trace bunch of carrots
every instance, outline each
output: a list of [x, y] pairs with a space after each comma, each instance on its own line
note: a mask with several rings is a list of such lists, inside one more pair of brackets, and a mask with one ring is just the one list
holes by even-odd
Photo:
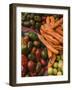
[[45, 23], [41, 25], [40, 32], [40, 33], [41, 34], [37, 33], [38, 37], [40, 40], [47, 48], [49, 60], [48, 67], [51, 67], [54, 63], [56, 59], [56, 55], [60, 53], [60, 51], [63, 51], [63, 26], [62, 28], [63, 22], [63, 17], [59, 18], [61, 19], [55, 20], [54, 16], [47, 16], [45, 20]]

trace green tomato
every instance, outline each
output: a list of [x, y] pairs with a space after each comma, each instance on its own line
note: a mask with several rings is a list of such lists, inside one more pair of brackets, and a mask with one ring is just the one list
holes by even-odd
[[58, 55], [56, 59], [58, 62], [60, 59], [60, 55]]
[[58, 64], [59, 63], [63, 64], [63, 61], [62, 60], [59, 60]]
[[53, 68], [51, 67], [49, 68], [48, 69], [48, 75], [52, 75], [53, 73]]
[[58, 70], [62, 70], [63, 67], [63, 63], [59, 62], [58, 65]]
[[54, 68], [58, 68], [58, 63], [56, 61], [53, 66]]
[[57, 69], [54, 68], [53, 70], [53, 74], [56, 75], [57, 75]]
[[43, 59], [47, 59], [48, 55], [47, 54], [47, 50], [43, 50], [41, 53], [41, 55]]
[[58, 70], [57, 75], [62, 75], [62, 73], [63, 72], [59, 71]]
[[63, 55], [61, 55], [61, 60], [63, 60]]
[[35, 59], [35, 55], [32, 53], [31, 53], [28, 55], [28, 59], [33, 60]]
[[33, 41], [38, 39], [38, 36], [33, 32], [29, 32], [28, 35], [31, 39], [32, 41], [33, 39]]

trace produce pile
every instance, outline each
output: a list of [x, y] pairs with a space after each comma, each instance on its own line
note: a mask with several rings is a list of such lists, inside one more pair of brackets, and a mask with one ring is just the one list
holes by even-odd
[[21, 69], [21, 75], [22, 77], [31, 76], [40, 76], [57, 75], [63, 75], [63, 16], [61, 15], [54, 15], [40, 14], [26, 13], [22, 13], [21, 18], [22, 16], [21, 20], [22, 24], [21, 22], [22, 27], [21, 44], [21, 51], [22, 55], [21, 53], [22, 58], [21, 61], [22, 66]]

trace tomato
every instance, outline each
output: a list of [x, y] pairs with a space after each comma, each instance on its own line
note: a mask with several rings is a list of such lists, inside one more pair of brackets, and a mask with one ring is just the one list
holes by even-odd
[[33, 72], [36, 66], [36, 64], [31, 60], [29, 61], [28, 62], [28, 70], [31, 72]]
[[40, 61], [43, 66], [46, 66], [47, 64], [46, 60], [42, 59]]
[[28, 61], [26, 56], [24, 55], [22, 55], [22, 62], [21, 62], [23, 67], [26, 68], [27, 68]]
[[39, 49], [37, 49], [35, 54], [37, 59], [40, 59], [41, 55], [41, 50]]

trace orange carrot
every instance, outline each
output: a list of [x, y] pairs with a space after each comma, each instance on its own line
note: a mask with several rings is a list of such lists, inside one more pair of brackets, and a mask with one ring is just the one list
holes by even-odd
[[48, 41], [50, 41], [55, 44], [59, 44], [59, 41], [55, 39], [51, 36], [46, 34], [45, 35], [41, 29], [40, 31], [41, 35]]
[[49, 49], [47, 49], [48, 53], [48, 58], [51, 58], [53, 54], [52, 53]]
[[51, 27], [53, 27], [55, 23], [55, 21], [54, 16], [50, 16], [50, 23]]
[[63, 50], [63, 47], [61, 45], [55, 46], [57, 45], [52, 46], [58, 50]]
[[54, 53], [51, 59], [50, 59], [48, 64], [48, 68], [52, 66], [54, 63], [56, 59], [56, 55]]
[[63, 18], [60, 19], [56, 22], [52, 28], [56, 28], [58, 26], [62, 23], [63, 23]]
[[63, 31], [61, 26], [60, 26], [56, 28], [56, 32], [57, 32], [61, 35], [63, 36]]
[[41, 30], [48, 35], [48, 34], [55, 38], [56, 39], [61, 43], [63, 43], [63, 37], [59, 34], [56, 32], [49, 30]]
[[38, 37], [43, 44], [50, 50], [55, 54], [58, 54], [60, 52], [54, 48], [52, 48], [54, 47], [50, 45], [41, 35], [37, 33]]
[[48, 15], [46, 18], [46, 22], [48, 26], [50, 23], [50, 19]]

